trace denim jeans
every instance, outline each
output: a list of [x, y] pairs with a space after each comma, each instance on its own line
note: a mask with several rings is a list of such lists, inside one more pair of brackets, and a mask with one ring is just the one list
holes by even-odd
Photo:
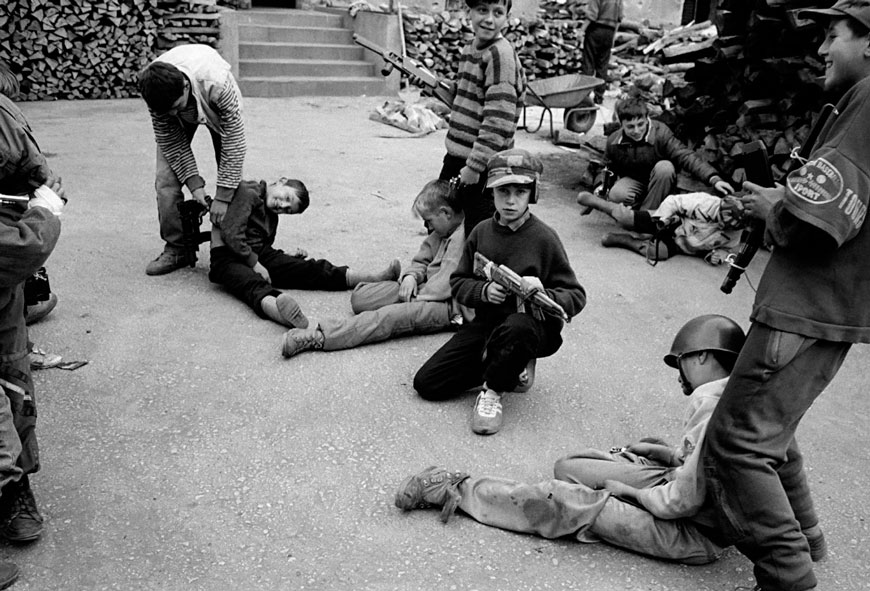
[[429, 400], [443, 400], [455, 397], [486, 382], [488, 387], [498, 392], [509, 392], [515, 390], [520, 375], [530, 360], [553, 355], [561, 345], [560, 324], [556, 321], [540, 321], [525, 313], [514, 313], [506, 317], [503, 322], [494, 326], [475, 320], [462, 325], [456, 334], [436, 352], [418, 371], [414, 379], [414, 387], [420, 396]]
[[709, 505], [715, 508], [719, 531], [753, 562], [756, 581], [764, 591], [803, 591], [816, 587], [808, 543], [801, 531], [817, 524], [818, 520], [813, 506], [800, 452], [795, 439], [795, 431], [804, 414], [836, 374], [850, 347], [849, 343], [824, 341], [777, 330], [757, 322], [752, 325], [725, 390], [709, 422], [702, 450], [708, 484]]
[[[160, 235], [164, 242], [166, 250], [178, 252], [184, 250], [182, 226], [177, 204], [185, 199], [182, 191], [183, 181], [179, 180], [158, 145], [156, 152], [156, 173], [155, 186], [157, 198], [158, 216], [160, 227]], [[218, 134], [209, 129], [214, 149], [216, 162], [220, 165], [221, 140]], [[189, 145], [199, 126], [195, 124], [181, 122]]]
[[661, 160], [654, 166], [647, 183], [628, 177], [621, 177], [615, 182], [608, 195], [608, 200], [617, 203], [623, 204], [636, 210], [656, 210], [671, 192], [674, 187], [676, 179], [676, 171], [673, 164], [667, 160]]

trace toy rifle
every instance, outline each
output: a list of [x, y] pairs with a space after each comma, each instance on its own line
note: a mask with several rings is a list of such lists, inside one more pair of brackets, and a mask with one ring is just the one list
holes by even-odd
[[[763, 242], [765, 230], [764, 220], [754, 219], [744, 232], [741, 238], [741, 246], [737, 255], [726, 259], [729, 267], [726, 277], [720, 288], [723, 293], [730, 294], [736, 283], [745, 271], [752, 259]], [[747, 180], [764, 187], [774, 187], [774, 182], [768, 160], [765, 146], [759, 139], [743, 145], [742, 152], [743, 162]], [[805, 162], [825, 124], [830, 117], [837, 114], [836, 106], [827, 103], [822, 109], [817, 120], [810, 133], [800, 150], [793, 151], [792, 156], [799, 164]]]
[[0, 207], [16, 207], [26, 209], [30, 199], [30, 195], [12, 195], [0, 194]]
[[430, 71], [407, 56], [402, 56], [395, 52], [388, 50], [357, 34], [353, 34], [353, 41], [359, 45], [381, 56], [384, 60], [384, 66], [381, 70], [382, 75], [386, 76], [390, 74], [394, 68], [399, 70], [407, 76], [414, 77], [425, 85], [428, 92], [443, 102], [448, 107], [452, 106], [454, 93], [453, 88], [447, 83], [439, 79]]
[[[190, 267], [194, 267], [199, 246], [202, 243], [210, 240], [210, 232], [200, 232], [200, 226], [205, 215], [209, 208], [194, 200], [185, 200], [177, 204], [181, 221], [182, 229], [182, 238], [183, 248], [188, 259]], [[205, 197], [210, 207], [211, 202], [211, 198]]]
[[504, 265], [497, 265], [477, 251], [474, 256], [474, 273], [479, 276], [498, 284], [517, 296], [523, 304], [528, 302], [542, 312], [556, 317], [565, 322], [570, 322], [570, 318], [560, 304], [548, 296], [538, 288], [532, 285], [512, 270]]

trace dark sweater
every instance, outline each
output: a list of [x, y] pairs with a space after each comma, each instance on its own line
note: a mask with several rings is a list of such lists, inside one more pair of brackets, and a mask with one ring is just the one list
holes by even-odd
[[221, 235], [226, 245], [239, 257], [246, 260], [247, 264], [252, 267], [256, 264], [259, 255], [263, 249], [274, 244], [278, 223], [278, 215], [266, 207], [265, 201], [266, 185], [265, 181], [242, 181], [238, 186], [221, 224]]
[[475, 321], [498, 323], [516, 310], [516, 297], [509, 297], [500, 305], [483, 302], [483, 290], [487, 281], [473, 273], [474, 252], [479, 252], [496, 264], [504, 265], [521, 276], [537, 276], [544, 285], [546, 294], [561, 305], [569, 317], [577, 315], [586, 305], [586, 294], [572, 269], [566, 252], [556, 232], [533, 214], [516, 232], [497, 223], [494, 218], [480, 223], [474, 228], [466, 242], [458, 267], [451, 276], [450, 282], [453, 294], [459, 303], [475, 309]]

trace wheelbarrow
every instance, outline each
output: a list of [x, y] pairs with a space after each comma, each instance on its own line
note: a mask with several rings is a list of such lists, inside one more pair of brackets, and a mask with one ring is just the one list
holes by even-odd
[[[594, 124], [598, 107], [589, 95], [592, 90], [606, 82], [602, 79], [582, 74], [571, 74], [531, 81], [527, 85], [523, 109], [523, 119], [520, 128], [535, 134], [542, 126], [545, 115], [549, 117], [550, 138], [554, 138], [553, 119], [552, 108], [564, 108], [563, 120], [564, 128], [577, 133], [586, 133]], [[536, 127], [530, 128], [526, 122], [526, 109], [529, 105], [544, 107]]]

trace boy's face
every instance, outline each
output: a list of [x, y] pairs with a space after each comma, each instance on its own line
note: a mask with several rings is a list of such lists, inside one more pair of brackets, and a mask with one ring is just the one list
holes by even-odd
[[181, 96], [175, 101], [170, 109], [167, 114], [172, 116], [176, 116], [180, 110], [182, 110], [187, 104], [189, 99], [190, 93], [190, 87], [189, 83], [185, 77], [183, 88]]
[[507, 225], [517, 220], [523, 216], [528, 208], [532, 187], [530, 184], [507, 184], [492, 188], [495, 207], [503, 224]]
[[483, 2], [468, 10], [472, 28], [475, 36], [475, 41], [478, 46], [488, 43], [497, 38], [501, 30], [505, 26], [509, 13], [506, 4], [501, 2]]
[[267, 186], [266, 197], [265, 203], [267, 208], [278, 214], [295, 214], [299, 212], [301, 207], [301, 203], [296, 190], [281, 183], [274, 183]]
[[447, 237], [455, 230], [458, 225], [454, 220], [455, 217], [444, 207], [436, 207], [434, 211], [430, 211], [425, 208], [417, 207], [416, 209], [422, 220], [428, 232], [436, 234], [441, 237]]
[[635, 117], [627, 119], [621, 121], [621, 126], [624, 134], [634, 141], [638, 141], [646, 134], [649, 123], [647, 117]]
[[857, 37], [846, 23], [846, 19], [832, 19], [828, 26], [826, 36], [818, 51], [819, 56], [825, 60], [825, 81], [824, 85], [826, 90], [848, 89], [870, 73], [870, 37]]

